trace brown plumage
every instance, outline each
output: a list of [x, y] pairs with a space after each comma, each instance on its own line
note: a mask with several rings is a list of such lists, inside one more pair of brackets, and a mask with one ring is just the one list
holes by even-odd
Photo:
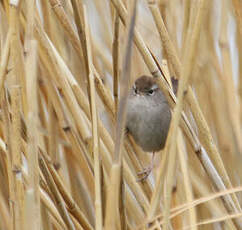
[[171, 118], [171, 112], [167, 101], [164, 95], [158, 86], [153, 78], [146, 76], [142, 76], [136, 80], [134, 85], [131, 90], [128, 98], [127, 115], [127, 119], [126, 126], [129, 132], [133, 137], [135, 141], [144, 151], [149, 152], [156, 152], [164, 148], [170, 124]]

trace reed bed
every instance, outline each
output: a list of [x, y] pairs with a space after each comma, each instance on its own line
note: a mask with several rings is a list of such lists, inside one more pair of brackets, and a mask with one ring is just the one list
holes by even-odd
[[[121, 229], [156, 229], [175, 230], [222, 229], [237, 230], [242, 229], [242, 144], [241, 140], [242, 108], [242, 6], [241, 0], [199, 0], [195, 1], [187, 0], [138, 0], [37, 0], [1, 0], [0, 5], [0, 175], [0, 230], [45, 229], [56, 230], [63, 229], [106, 230]], [[136, 79], [143, 74], [153, 76], [169, 102], [173, 116], [165, 148], [156, 154], [154, 171], [147, 179], [139, 182], [137, 174], [151, 161], [151, 154], [144, 153], [125, 130], [126, 103], [128, 90]], [[171, 76], [178, 78], [178, 92], [175, 96], [171, 87]]]

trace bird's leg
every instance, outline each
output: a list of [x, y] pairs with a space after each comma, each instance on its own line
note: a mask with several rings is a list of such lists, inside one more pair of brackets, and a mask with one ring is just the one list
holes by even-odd
[[152, 155], [152, 159], [150, 164], [145, 168], [143, 168], [145, 169], [137, 174], [140, 176], [142, 177], [137, 180], [138, 181], [142, 181], [146, 180], [152, 171], [154, 167], [154, 162], [155, 152], [153, 152]]

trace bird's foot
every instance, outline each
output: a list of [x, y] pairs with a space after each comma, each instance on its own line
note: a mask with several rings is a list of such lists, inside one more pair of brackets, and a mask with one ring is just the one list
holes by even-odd
[[153, 165], [149, 165], [148, 167], [144, 168], [144, 170], [138, 173], [138, 176], [141, 177], [137, 179], [138, 182], [142, 182], [146, 180], [152, 171], [153, 169]]

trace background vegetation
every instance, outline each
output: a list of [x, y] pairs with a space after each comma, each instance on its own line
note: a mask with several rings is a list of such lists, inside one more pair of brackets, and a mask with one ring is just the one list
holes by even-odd
[[[242, 186], [242, 144], [241, 133], [242, 111], [242, 4], [240, 0], [162, 0], [152, 1], [140, 0], [136, 2], [132, 0], [18, 0], [1, 0], [0, 5], [0, 196], [0, 230], [29, 229], [33, 230], [42, 229], [183, 229], [242, 229]], [[173, 111], [173, 117], [165, 149], [156, 154], [156, 166], [151, 176], [143, 182], [137, 182], [137, 173], [150, 162], [151, 154], [142, 152], [129, 135], [123, 136], [123, 107], [118, 102], [125, 99], [125, 93], [135, 79], [144, 74], [153, 76], [165, 94]], [[177, 98], [173, 93], [170, 86], [170, 75], [180, 80]]]

